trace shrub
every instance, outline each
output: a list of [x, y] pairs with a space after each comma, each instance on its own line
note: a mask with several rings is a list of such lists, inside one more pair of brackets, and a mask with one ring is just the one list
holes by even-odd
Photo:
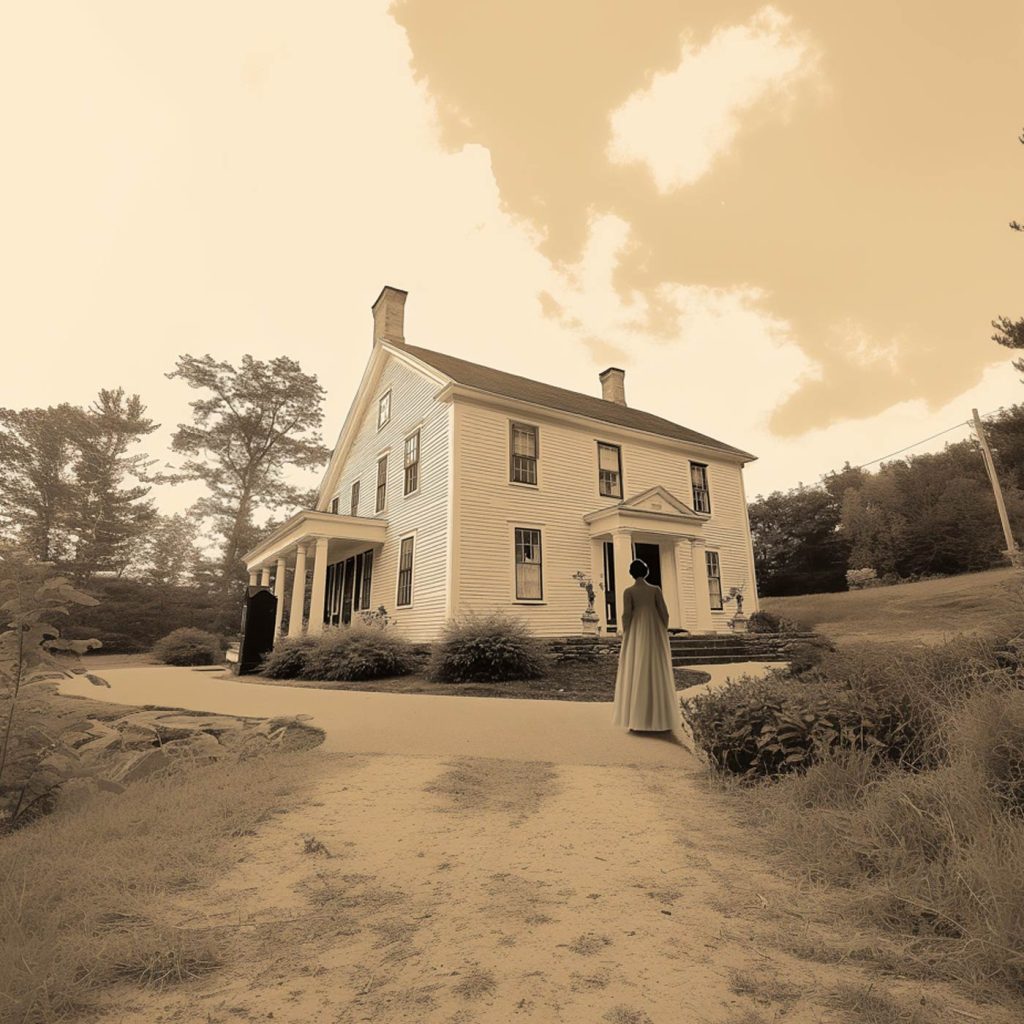
[[740, 679], [710, 693], [697, 695], [682, 702], [682, 709], [695, 741], [716, 768], [751, 780], [761, 776], [772, 776], [809, 768], [827, 752], [839, 748], [862, 750], [876, 760], [900, 762], [916, 754], [914, 724], [907, 705], [899, 701], [869, 700], [866, 696], [836, 687], [808, 686], [779, 672], [765, 680]]
[[327, 628], [309, 646], [305, 654], [305, 664], [299, 676], [304, 679], [329, 681], [336, 680], [357, 681], [409, 674], [416, 666], [416, 661], [409, 645], [404, 639], [378, 626], [352, 625]]
[[866, 567], [859, 569], [851, 569], [846, 572], [846, 579], [847, 585], [850, 590], [861, 589], [869, 587], [881, 585], [881, 581], [878, 579], [876, 570], [873, 568]]
[[168, 665], [188, 666], [213, 664], [221, 660], [223, 653], [223, 645], [221, 639], [213, 634], [199, 629], [184, 627], [175, 630], [158, 641], [154, 646], [152, 652], [156, 659]]
[[433, 680], [445, 682], [493, 682], [539, 678], [545, 674], [546, 662], [543, 648], [524, 623], [499, 613], [484, 617], [470, 616], [449, 621], [446, 625], [440, 642], [435, 645], [428, 673]]
[[955, 742], [967, 762], [977, 769], [982, 783], [1008, 812], [1024, 816], [1024, 690], [981, 692], [969, 700], [960, 715], [955, 732]]
[[760, 610], [751, 614], [748, 619], [747, 628], [748, 632], [782, 634], [810, 632], [810, 628], [803, 624], [765, 610]]
[[318, 644], [319, 637], [307, 635], [291, 638], [282, 637], [277, 640], [273, 648], [265, 657], [260, 671], [263, 676], [273, 679], [294, 679], [303, 677], [312, 651]]

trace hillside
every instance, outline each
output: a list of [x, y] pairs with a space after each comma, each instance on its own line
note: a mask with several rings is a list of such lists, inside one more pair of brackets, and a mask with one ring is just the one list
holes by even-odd
[[1008, 567], [983, 572], [857, 591], [761, 599], [761, 606], [766, 610], [806, 624], [841, 643], [910, 641], [921, 643], [935, 643], [959, 633], [1005, 633], [1024, 630], [1024, 575]]

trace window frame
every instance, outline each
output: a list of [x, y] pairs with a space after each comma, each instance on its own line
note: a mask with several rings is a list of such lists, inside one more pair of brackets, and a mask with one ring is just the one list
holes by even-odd
[[329, 507], [329, 512], [336, 515], [340, 514], [340, 496], [336, 495], [331, 499]]
[[[508, 437], [509, 449], [509, 474], [508, 481], [510, 485], [538, 489], [540, 484], [539, 445], [539, 426], [522, 421], [509, 420], [509, 433]], [[534, 444], [534, 456], [516, 456], [514, 442], [516, 428], [526, 429], [533, 432]], [[534, 481], [515, 480], [515, 461], [517, 457], [523, 459], [532, 459]]]
[[[544, 585], [543, 530], [541, 526], [519, 525], [513, 524], [512, 529], [513, 563], [513, 593], [515, 602], [525, 604], [539, 604], [544, 603]], [[521, 597], [519, 591], [519, 583], [518, 568], [519, 564], [538, 566], [539, 597]], [[519, 561], [520, 545], [520, 533], [527, 533], [536, 534], [536, 549], [539, 557], [535, 562]]]
[[[406, 436], [403, 449], [403, 489], [405, 498], [418, 493], [420, 488], [421, 432], [419, 428]], [[411, 464], [409, 460], [409, 442], [415, 438], [415, 459]], [[413, 472], [415, 486], [409, 489], [410, 468]]]
[[[385, 511], [387, 499], [387, 477], [389, 453], [385, 453], [377, 458], [377, 478], [375, 492], [375, 514]], [[381, 468], [383, 465], [383, 473]]]
[[[390, 422], [392, 410], [392, 391], [389, 387], [378, 399], [378, 415], [377, 430], [380, 431]], [[386, 399], [387, 417], [382, 420], [381, 416], [385, 403]]]
[[371, 548], [362, 553], [363, 563], [363, 573], [361, 582], [362, 586], [362, 602], [359, 610], [369, 610], [372, 594], [372, 584], [374, 553]]
[[[705, 565], [708, 584], [709, 603], [712, 611], [724, 611], [724, 606], [722, 586], [720, 553], [716, 550], [705, 550]], [[715, 602], [712, 584], [717, 584], [717, 605]], [[712, 572], [712, 565], [714, 565], [715, 573]]]
[[[710, 481], [709, 464], [689, 461], [690, 471], [691, 497], [694, 511], [702, 515], [711, 515]], [[702, 491], [706, 508], [698, 508], [698, 486], [694, 479], [694, 469], [702, 470], [703, 484]]]
[[[415, 560], [415, 534], [409, 534], [401, 538], [400, 537], [396, 585], [396, 608], [411, 608], [413, 603], [413, 580]], [[402, 603], [403, 576], [407, 571], [408, 595], [408, 602]], [[409, 564], [407, 570], [403, 568], [403, 559], [407, 540], [409, 544]]]
[[[622, 452], [622, 446], [609, 442], [604, 442], [596, 440], [597, 451], [598, 490], [600, 497], [615, 498], [622, 500], [624, 496], [623, 463]], [[602, 447], [616, 451], [618, 463], [617, 477], [618, 485], [618, 493], [604, 493], [603, 486], [602, 472], [607, 472], [601, 469], [601, 453]]]
[[351, 485], [350, 498], [350, 515], [354, 517], [358, 515], [358, 508], [360, 497], [360, 480], [356, 479]]

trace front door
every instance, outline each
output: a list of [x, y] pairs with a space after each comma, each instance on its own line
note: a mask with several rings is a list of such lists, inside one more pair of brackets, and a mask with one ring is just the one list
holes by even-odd
[[617, 629], [615, 578], [614, 551], [612, 542], [604, 542], [603, 547], [605, 618], [607, 629], [611, 631]]
[[657, 543], [643, 543], [637, 542], [633, 544], [634, 558], [645, 562], [649, 568], [647, 580], [650, 584], [661, 587], [662, 583], [661, 575], [660, 548]]
[[351, 622], [352, 612], [354, 577], [355, 561], [355, 557], [349, 557], [345, 563], [345, 571], [341, 607], [341, 622], [346, 625]]

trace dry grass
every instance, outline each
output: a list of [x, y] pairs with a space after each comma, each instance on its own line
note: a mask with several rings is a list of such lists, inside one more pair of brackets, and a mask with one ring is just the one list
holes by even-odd
[[252, 834], [275, 806], [295, 802], [311, 776], [308, 755], [291, 754], [190, 769], [166, 778], [142, 781], [121, 795], [98, 794], [8, 837], [0, 845], [0, 1017], [14, 1024], [53, 1022], [88, 1007], [95, 993], [120, 981], [145, 986], [167, 986], [214, 970], [230, 934], [176, 921], [169, 909], [174, 893], [203, 884], [235, 862], [241, 836]]
[[934, 1018], [919, 1006], [905, 1006], [888, 994], [876, 990], [873, 985], [857, 985], [845, 984], [839, 986], [830, 993], [826, 1001], [830, 1008], [841, 1011], [846, 1019], [857, 1024], [933, 1024]]
[[[853, 922], [884, 927], [900, 947], [904, 976], [944, 978], [968, 983], [978, 992], [1017, 999], [1024, 991], [1024, 793], [1024, 696], [1020, 678], [977, 657], [966, 647], [959, 658], [940, 647], [904, 660], [897, 654], [886, 668], [888, 685], [917, 693], [918, 708], [930, 702], [935, 727], [927, 732], [926, 770], [916, 771], [876, 764], [858, 751], [835, 751], [804, 772], [762, 785], [737, 798], [772, 834], [785, 865], [812, 881], [845, 888], [845, 902]], [[865, 664], [849, 654], [848, 673]], [[906, 678], [898, 678], [901, 663], [909, 667]]]
[[802, 622], [840, 642], [901, 643], [935, 643], [960, 633], [988, 634], [1006, 627], [1008, 618], [1016, 614], [1019, 622], [1020, 611], [1008, 597], [1008, 590], [1021, 575], [1012, 569], [1007, 568], [912, 583], [839, 593], [763, 598], [761, 604], [764, 610]]
[[784, 981], [773, 973], [762, 971], [757, 972], [733, 969], [729, 971], [730, 990], [737, 995], [743, 995], [762, 1003], [784, 1003], [800, 998], [801, 992], [799, 987]]

